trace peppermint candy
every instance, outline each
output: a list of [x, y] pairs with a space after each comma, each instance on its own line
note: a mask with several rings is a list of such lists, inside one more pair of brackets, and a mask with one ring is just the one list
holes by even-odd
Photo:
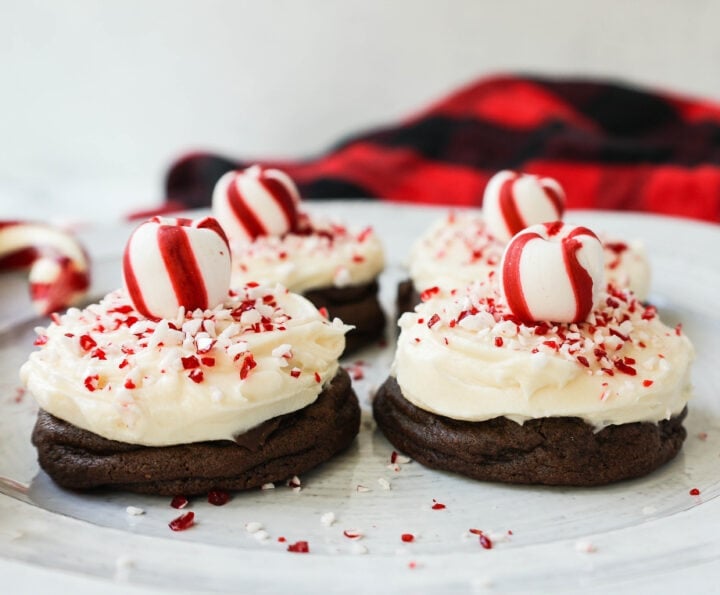
[[500, 287], [504, 298], [512, 313], [525, 323], [545, 321], [551, 322], [568, 323], [584, 321], [597, 303], [600, 293], [604, 286], [604, 257], [602, 244], [594, 233], [587, 228], [569, 225], [558, 222], [533, 225], [514, 236], [507, 246], [500, 267]]
[[483, 213], [490, 233], [501, 242], [506, 242], [517, 233], [533, 224], [562, 219], [565, 199], [564, 191], [558, 182], [551, 178], [542, 177], [505, 170], [497, 173], [491, 178], [486, 187], [483, 199]]
[[187, 310], [214, 308], [227, 298], [230, 281], [230, 251], [226, 235], [216, 219], [209, 217], [194, 221], [184, 218], [171, 218], [155, 217], [137, 227], [127, 242], [123, 258], [123, 275], [126, 288], [134, 307], [142, 314], [150, 319], [175, 318], [181, 305]]
[[213, 190], [212, 211], [233, 243], [242, 242], [249, 242], [260, 236], [274, 235], [279, 236], [298, 228], [300, 216], [298, 211], [300, 196], [294, 183], [288, 175], [278, 169], [265, 169], [258, 166], [253, 166], [243, 171], [230, 171], [220, 178]]
[[0, 223], [0, 270], [7, 270], [29, 268], [30, 295], [35, 310], [42, 315], [46, 315], [79, 302], [86, 294], [90, 284], [89, 259], [82, 246], [73, 235], [50, 225], [29, 222], [5, 221]]

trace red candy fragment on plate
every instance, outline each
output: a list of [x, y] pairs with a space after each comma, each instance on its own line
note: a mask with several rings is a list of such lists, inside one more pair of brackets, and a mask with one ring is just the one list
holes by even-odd
[[[485, 549], [492, 549], [493, 545], [492, 540], [481, 530], [472, 528], [468, 530], [471, 533], [478, 536], [480, 545]], [[511, 534], [511, 532], [508, 533]]]
[[183, 531], [188, 529], [194, 525], [194, 512], [190, 511], [172, 520], [169, 524], [170, 529], [174, 531]]
[[189, 501], [186, 497], [181, 495], [176, 495], [172, 500], [170, 504], [172, 508], [178, 509], [182, 509], [186, 507], [189, 503]]
[[288, 545], [287, 551], [297, 553], [309, 553], [310, 549], [309, 548], [309, 542], [301, 540], [293, 544]]
[[221, 506], [227, 503], [230, 499], [230, 495], [228, 492], [220, 490], [214, 490], [209, 492], [208, 497], [208, 502], [213, 505], [217, 506]]
[[343, 531], [343, 535], [347, 538], [349, 539], [356, 540], [360, 539], [364, 536], [363, 532], [357, 529], [348, 529]]

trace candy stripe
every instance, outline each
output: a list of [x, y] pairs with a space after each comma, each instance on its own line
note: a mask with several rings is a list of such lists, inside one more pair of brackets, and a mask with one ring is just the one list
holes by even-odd
[[286, 186], [281, 180], [269, 176], [267, 172], [263, 172], [260, 181], [265, 191], [270, 194], [282, 211], [287, 223], [289, 229], [295, 229], [297, 216], [296, 211], [297, 207], [294, 198]]
[[157, 235], [158, 247], [167, 271], [168, 276], [176, 296], [178, 304], [182, 304], [189, 310], [208, 308], [208, 296], [204, 278], [187, 235], [186, 227], [162, 225], [158, 228]]
[[229, 251], [229, 242], [224, 230], [216, 219], [212, 217], [206, 217], [192, 224], [195, 227], [199, 229], [209, 229], [213, 231], [219, 235], [225, 243]]
[[53, 312], [70, 305], [75, 297], [83, 294], [88, 290], [89, 280], [87, 272], [78, 270], [72, 260], [67, 257], [59, 257], [55, 262], [58, 268], [57, 274], [52, 278], [46, 281], [31, 281], [30, 286], [31, 299], [37, 304], [42, 303], [46, 312]]
[[237, 178], [232, 178], [227, 189], [227, 196], [229, 205], [235, 218], [242, 226], [248, 235], [252, 238], [268, 234], [267, 228], [256, 215], [243, 196], [240, 192]]
[[532, 321], [533, 317], [529, 308], [524, 294], [520, 268], [523, 251], [528, 242], [537, 239], [542, 239], [540, 235], [536, 233], [525, 233], [515, 238], [508, 246], [505, 253], [502, 274], [502, 279], [503, 289], [508, 305], [513, 313], [524, 322]]
[[552, 203], [556, 212], [556, 218], [561, 219], [564, 211], [564, 199], [562, 195], [555, 186], [552, 181], [546, 178], [540, 180], [541, 186], [545, 193]]
[[233, 243], [247, 243], [261, 236], [281, 236], [287, 232], [297, 230], [299, 223], [298, 203], [300, 199], [293, 182], [284, 172], [274, 169], [264, 169], [259, 166], [253, 166], [246, 170], [228, 172], [217, 182], [213, 194], [213, 213]]
[[582, 242], [575, 237], [568, 236], [562, 240], [563, 256], [566, 269], [574, 295], [576, 307], [574, 320], [582, 320], [586, 318], [592, 308], [593, 302], [593, 279], [586, 269], [578, 262], [577, 253], [582, 247]]
[[598, 237], [593, 231], [586, 227], [578, 226], [573, 229], [569, 234], [568, 232], [567, 238], [574, 238], [578, 236], [589, 236], [599, 241]]
[[139, 226], [130, 237], [123, 256], [123, 270], [126, 287], [131, 300], [138, 311], [150, 319], [174, 318], [181, 306], [188, 310], [213, 308], [227, 298], [230, 278], [230, 251], [227, 238], [216, 220], [208, 217], [195, 222], [181, 217], [176, 219], [156, 217]]
[[510, 236], [514, 235], [526, 227], [528, 227], [519, 209], [514, 190], [515, 181], [519, 178], [515, 173], [512, 177], [504, 181], [501, 186], [499, 192], [499, 205], [502, 216], [508, 232]]
[[[146, 317], [153, 318], [147, 306], [139, 283], [134, 270], [132, 263], [129, 249], [126, 249], [123, 256], [123, 274], [126, 288], [130, 298], [136, 309]], [[137, 230], [131, 236], [128, 244], [129, 246], [131, 241]]]
[[0, 256], [0, 270], [10, 270], [26, 268], [32, 265], [32, 264], [40, 255], [38, 249], [33, 247], [27, 247], [14, 250]]

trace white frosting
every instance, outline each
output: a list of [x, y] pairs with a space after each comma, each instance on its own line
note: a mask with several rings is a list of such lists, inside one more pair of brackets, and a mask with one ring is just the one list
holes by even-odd
[[399, 322], [401, 329], [393, 370], [405, 398], [425, 410], [459, 420], [480, 421], [504, 416], [522, 424], [527, 419], [553, 416], [578, 416], [599, 430], [608, 425], [641, 421], [656, 422], [680, 413], [690, 397], [690, 363], [694, 356], [693, 346], [679, 329], [671, 329], [660, 322], [652, 308], [645, 308], [630, 294], [608, 288], [612, 295], [606, 294], [585, 323], [550, 326], [543, 323], [531, 326], [514, 323], [494, 284], [486, 283], [468, 287], [468, 294], [453, 300], [438, 298], [419, 305], [415, 312], [403, 314]]
[[331, 287], [341, 287], [366, 283], [375, 279], [385, 266], [382, 246], [378, 237], [371, 228], [349, 228], [335, 222], [313, 219], [310, 232], [298, 234], [290, 233], [281, 237], [271, 236], [258, 237], [252, 243], [232, 243], [233, 267], [231, 286], [236, 286], [249, 281], [255, 281], [265, 284], [280, 283], [295, 292], [303, 292], [312, 289]]
[[409, 273], [415, 287], [419, 292], [435, 286], [444, 292], [463, 287], [475, 281], [487, 278], [489, 274], [497, 269], [504, 251], [504, 244], [489, 234], [486, 223], [482, 217], [471, 212], [455, 213], [451, 212], [434, 223], [415, 243], [411, 251], [409, 266]]
[[[430, 287], [437, 287], [446, 294], [455, 289], [460, 289], [473, 282], [486, 279], [490, 273], [496, 271], [503, 255], [505, 244], [491, 235], [483, 217], [479, 214], [471, 212], [448, 213], [434, 223], [415, 243], [410, 254], [409, 271], [414, 287], [420, 292]], [[605, 258], [605, 280], [619, 287], [629, 287], [639, 300], [647, 299], [650, 286], [650, 267], [644, 247], [640, 241], [623, 242], [614, 237], [599, 233], [603, 246]]]
[[618, 287], [628, 287], [640, 301], [646, 301], [650, 292], [651, 278], [651, 269], [644, 245], [640, 240], [632, 240], [627, 242], [606, 234], [599, 233], [598, 236], [603, 244], [605, 260], [605, 275], [606, 281]]
[[155, 446], [211, 440], [230, 439], [274, 417], [302, 408], [315, 401], [323, 386], [335, 376], [348, 328], [338, 320], [329, 323], [307, 299], [280, 288], [259, 287], [244, 287], [222, 305], [210, 310], [187, 313], [181, 308], [172, 320], [151, 321], [140, 316], [132, 307], [126, 293], [120, 289], [82, 311], [73, 308], [45, 329], [38, 329], [40, 347], [21, 368], [22, 381], [44, 410], [77, 426], [116, 441]]

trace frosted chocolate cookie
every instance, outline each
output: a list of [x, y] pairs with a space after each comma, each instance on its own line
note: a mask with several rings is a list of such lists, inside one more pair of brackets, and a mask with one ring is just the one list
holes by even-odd
[[278, 285], [271, 287], [251, 283], [229, 291], [230, 259], [227, 241], [216, 220], [154, 219], [140, 226], [131, 237], [124, 255], [125, 287], [82, 310], [72, 308], [38, 333], [38, 349], [21, 368], [22, 380], [41, 408], [33, 438], [42, 468], [60, 485], [73, 488], [111, 487], [156, 494], [196, 493], [212, 489], [243, 489], [286, 478], [316, 466], [350, 444], [359, 430], [359, 406], [348, 379], [338, 366], [348, 328], [338, 319], [329, 322], [308, 300]]
[[40, 466], [62, 487], [81, 490], [101, 487], [168, 496], [201, 494], [216, 490], [245, 490], [305, 473], [349, 446], [358, 433], [360, 410], [347, 373], [341, 369], [310, 405], [293, 412], [275, 417], [230, 439], [151, 447], [110, 440], [64, 421], [41, 410], [31, 438], [38, 451]]
[[[492, 177], [485, 190], [482, 212], [464, 212], [450, 213], [437, 221], [414, 243], [409, 259], [409, 278], [399, 285], [397, 299], [398, 314], [410, 311], [421, 301], [424, 294], [456, 292], [472, 282], [483, 279], [496, 272], [506, 245], [512, 236], [532, 224], [560, 219], [564, 212], [564, 191], [558, 182], [552, 179], [508, 171], [502, 171]], [[629, 287], [640, 301], [647, 299], [650, 283], [650, 268], [642, 243], [636, 240], [624, 241], [605, 234], [598, 234], [603, 245], [606, 281], [618, 287]]]
[[695, 352], [683, 331], [664, 326], [653, 307], [643, 305], [630, 290], [604, 284], [604, 260], [602, 244], [590, 230], [556, 223], [533, 226], [516, 235], [508, 245], [499, 269], [500, 274], [469, 286], [461, 295], [432, 297], [400, 318], [401, 331], [391, 377], [380, 389], [372, 406], [379, 427], [396, 447], [426, 465], [486, 480], [557, 485], [597, 485], [644, 475], [676, 456], [686, 435], [681, 423], [690, 394], [690, 365]]
[[384, 266], [383, 248], [371, 227], [348, 226], [343, 223], [310, 216], [302, 211], [300, 198], [294, 182], [282, 171], [254, 166], [246, 170], [229, 172], [218, 181], [213, 194], [213, 212], [229, 237], [232, 254], [232, 286], [252, 281], [267, 284], [281, 283], [292, 291], [306, 296], [318, 307], [327, 309], [331, 317], [338, 317], [355, 328], [348, 333], [346, 351], [351, 352], [380, 338], [384, 332], [385, 316], [378, 300], [377, 278]]

